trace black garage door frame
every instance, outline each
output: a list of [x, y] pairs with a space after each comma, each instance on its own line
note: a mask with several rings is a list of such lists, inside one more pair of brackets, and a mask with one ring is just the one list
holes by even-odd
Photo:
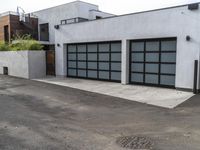
[[[74, 78], [86, 79], [93, 80], [105, 81], [116, 82], [121, 83], [121, 79], [119, 80], [117, 80], [111, 79], [111, 72], [116, 72], [121, 74], [121, 70], [115, 70], [111, 69], [111, 63], [120, 63], [121, 65], [121, 58], [119, 61], [115, 61], [111, 60], [111, 54], [114, 53], [120, 53], [121, 55], [122, 51], [111, 51], [111, 44], [116, 43], [120, 43], [121, 45], [121, 41], [107, 41], [103, 42], [91, 42], [73, 43], [68, 43], [67, 45], [67, 77]], [[69, 46], [72, 46], [70, 45], [76, 46], [76, 60], [77, 60], [78, 54], [82, 53], [80, 52], [78, 52], [78, 45], [86, 45], [86, 61], [82, 61], [82, 62], [86, 62], [86, 69], [84, 69], [78, 68], [78, 61], [77, 61], [73, 61], [76, 62], [76, 68], [69, 67], [69, 65], [68, 61], [72, 61], [74, 60], [69, 60], [69, 54], [74, 52], [69, 52]], [[97, 44], [97, 61], [88, 61], [88, 54], [96, 53], [94, 52], [88, 52], [88, 45], [90, 45], [91, 44]], [[99, 52], [99, 44], [109, 44], [109, 52]], [[103, 54], [104, 53], [109, 53], [109, 61], [99, 61], [99, 54]], [[105, 71], [109, 72], [109, 79], [103, 79], [99, 77], [99, 71]], [[99, 69], [99, 64], [100, 62], [104, 62], [109, 63], [109, 70], [105, 70]], [[97, 62], [97, 69], [88, 69], [88, 62]], [[88, 70], [93, 71], [97, 71], [97, 78], [94, 78], [88, 77]], [[86, 70], [86, 77], [82, 77], [78, 76], [78, 70]], [[68, 74], [69, 70], [70, 69], [76, 69], [76, 76], [73, 76]], [[81, 62], [80, 60], [79, 62]]]
[[[174, 76], [176, 79], [176, 74], [166, 73], [161, 73], [161, 64], [174, 64], [176, 67], [176, 62], [161, 62], [161, 53], [162, 55], [161, 46], [161, 42], [164, 41], [176, 41], [176, 50], [164, 51], [164, 53], [176, 53], [177, 55], [177, 37], [172, 37], [168, 38], [158, 38], [142, 39], [130, 40], [130, 45], [129, 54], [130, 54], [129, 61], [129, 83], [132, 84], [140, 85], [151, 86], [158, 87], [171, 88], [175, 89], [175, 84], [174, 86], [170, 85], [164, 85], [160, 83], [160, 77], [161, 75]], [[144, 42], [144, 52], [143, 72], [136, 72], [132, 71], [132, 63], [142, 63], [140, 62], [134, 62], [132, 59], [132, 53], [139, 53], [137, 52], [133, 52], [132, 49], [132, 42]], [[157, 42], [155, 41], [159, 41], [159, 62], [145, 62], [146, 58], [146, 42]], [[145, 83], [145, 74], [159, 75], [158, 76], [158, 84]], [[158, 73], [155, 73], [145, 72], [145, 64], [158, 64], [159, 66]], [[143, 82], [133, 82], [131, 78], [132, 77], [132, 73], [143, 73]], [[155, 53], [155, 51], [151, 51], [153, 52], [152, 53]], [[151, 53], [151, 52], [147, 52], [150, 53]]]

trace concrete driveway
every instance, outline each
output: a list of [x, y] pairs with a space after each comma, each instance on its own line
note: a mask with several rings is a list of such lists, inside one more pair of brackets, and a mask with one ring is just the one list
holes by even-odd
[[161, 88], [144, 86], [130, 85], [123, 85], [119, 83], [108, 82], [89, 80], [79, 79], [69, 78], [49, 77], [42, 79], [36, 79], [36, 81], [38, 81], [69, 87], [87, 91], [116, 97], [139, 102], [149, 104], [166, 108], [173, 108], [179, 105], [193, 96], [193, 92], [188, 92], [178, 91], [174, 89]]
[[140, 136], [150, 138], [153, 144], [153, 150], [199, 150], [200, 144], [200, 96], [196, 95], [189, 100], [180, 105], [174, 109], [167, 109], [144, 104], [119, 98], [93, 93], [71, 88], [33, 81], [8, 77], [0, 76], [0, 149], [3, 150], [125, 150], [115, 143], [119, 137], [128, 136]]

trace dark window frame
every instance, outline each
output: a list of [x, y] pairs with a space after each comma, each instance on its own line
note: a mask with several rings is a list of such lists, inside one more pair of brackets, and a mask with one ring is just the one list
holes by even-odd
[[[161, 65], [164, 64], [172, 64], [176, 65], [176, 62], [161, 62], [161, 54], [168, 53], [177, 53], [177, 37], [173, 37], [169, 38], [160, 38], [150, 39], [146, 39], [130, 40], [130, 47], [129, 52], [130, 56], [129, 61], [129, 83], [132, 84], [144, 85], [151, 86], [165, 87], [170, 88], [175, 88], [175, 85], [165, 85], [160, 83], [161, 81], [161, 76], [164, 75], [168, 76], [172, 76], [176, 77], [176, 74], [166, 73], [161, 73]], [[162, 41], [176, 41], [176, 50], [161, 51], [161, 45]], [[159, 41], [159, 51], [146, 51], [146, 42], [156, 42]], [[146, 54], [148, 53], [159, 53], [159, 61], [157, 62], [146, 62]], [[158, 73], [146, 72], [146, 64], [157, 64], [159, 65], [159, 69]], [[148, 75], [152, 75], [150, 74], [154, 75], [158, 75], [158, 84], [146, 83], [145, 80], [145, 76]], [[136, 42], [143, 42], [144, 44], [144, 51], [132, 51], [132, 43]], [[143, 70], [142, 72], [132, 71], [132, 64], [134, 63], [139, 63], [145, 65], [143, 66]], [[144, 54], [144, 61], [133, 61], [132, 58], [132, 54], [134, 54], [135, 53], [140, 53]], [[132, 81], [132, 75], [133, 73], [142, 74], [143, 76], [143, 82], [138, 82]]]
[[[121, 63], [121, 57], [119, 61], [111, 61], [111, 57], [112, 53], [116, 54], [117, 53], [122, 54], [121, 51], [111, 51], [111, 45], [115, 43], [117, 43], [121, 44], [121, 41], [111, 41], [107, 42], [97, 42], [81, 43], [77, 43], [67, 44], [67, 73], [67, 77], [80, 78], [96, 80], [110, 81], [115, 82], [121, 82], [121, 77], [120, 80], [115, 80], [111, 78], [112, 73], [116, 73], [116, 72], [121, 74], [121, 67], [119, 72], [119, 70], [112, 70], [111, 68], [111, 64], [114, 63]], [[104, 52], [100, 52], [99, 49], [99, 45], [102, 44], [109, 44], [109, 51]], [[107, 61], [103, 61], [99, 60], [99, 54], [106, 54], [104, 53], [109, 54], [109, 60]], [[97, 51], [95, 52], [88, 52], [88, 45], [93, 45], [91, 44], [96, 44], [97, 46]], [[109, 63], [109, 68], [108, 70], [100, 69], [98, 64], [102, 62], [103, 63]], [[104, 79], [99, 77], [100, 71], [109, 73], [109, 79]], [[96, 62], [97, 64], [97, 69], [88, 69], [88, 63], [92, 62]], [[94, 78], [88, 77], [88, 71], [97, 71], [97, 78]], [[97, 54], [97, 59], [96, 61], [88, 60], [88, 54]], [[86, 52], [78, 52], [78, 45], [86, 45]], [[78, 76], [78, 70], [86, 70], [86, 77], [82, 77]], [[86, 62], [86, 69], [80, 68], [78, 68], [78, 62]], [[68, 75], [68, 71], [69, 69], [73, 69], [76, 70], [76, 75], [74, 76]], [[86, 54], [86, 60], [78, 60], [78, 54]], [[68, 52], [68, 47], [74, 45], [76, 48], [76, 52]], [[68, 54], [75, 54], [76, 56], [76, 60], [70, 60], [68, 56], [69, 56]], [[76, 62], [76, 67], [69, 67], [69, 63], [68, 62]]]
[[39, 24], [40, 34], [39, 33], [40, 37], [40, 41], [45, 41], [49, 42], [49, 36], [50, 38], [49, 33], [49, 23], [42, 23], [44, 24]]

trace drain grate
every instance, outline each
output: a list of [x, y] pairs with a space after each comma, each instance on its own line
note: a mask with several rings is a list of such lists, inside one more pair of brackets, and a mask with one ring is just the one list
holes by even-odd
[[127, 136], [125, 137], [119, 137], [116, 141], [116, 142], [120, 147], [129, 149], [138, 150], [152, 150], [153, 148], [153, 143], [151, 139], [146, 137], [136, 136]]

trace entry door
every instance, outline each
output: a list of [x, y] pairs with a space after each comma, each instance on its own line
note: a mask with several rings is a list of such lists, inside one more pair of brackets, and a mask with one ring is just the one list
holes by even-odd
[[46, 71], [47, 73], [45, 74], [50, 75], [55, 75], [55, 51], [53, 50], [47, 50], [46, 53]]
[[171, 38], [167, 39], [139, 40], [131, 41], [131, 45], [130, 52], [131, 55], [130, 60], [130, 83], [136, 84], [153, 85], [158, 86], [175, 87], [175, 83], [176, 61], [176, 39], [174, 38]]
[[121, 80], [121, 42], [101, 42], [99, 43], [89, 43], [73, 44], [69, 44], [67, 47], [67, 77], [83, 78], [99, 80], [103, 80], [120, 82]]

